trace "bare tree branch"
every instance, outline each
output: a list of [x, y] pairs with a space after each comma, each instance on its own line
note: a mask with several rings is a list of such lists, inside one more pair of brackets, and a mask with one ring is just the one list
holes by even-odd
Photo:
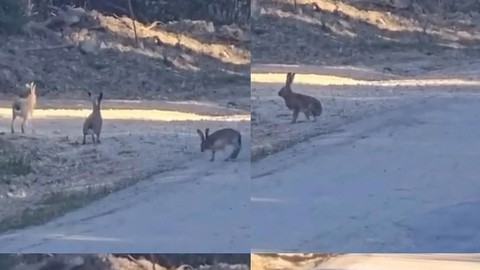
[[135, 18], [132, 5], [131, 0], [128, 0], [128, 2], [129, 10], [132, 22], [134, 32], [135, 40], [135, 46], [138, 47], [138, 38], [137, 31], [136, 27]]

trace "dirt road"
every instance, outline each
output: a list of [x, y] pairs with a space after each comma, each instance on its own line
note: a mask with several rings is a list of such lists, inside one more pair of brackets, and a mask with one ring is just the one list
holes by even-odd
[[[177, 112], [189, 110], [179, 108], [175, 111], [167, 111], [158, 106], [156, 110], [141, 108], [129, 108], [125, 110], [110, 108], [104, 111], [105, 126], [101, 145], [76, 146], [81, 140], [79, 133], [84, 116], [88, 115], [88, 110], [56, 109], [38, 109], [35, 113], [35, 135], [28, 131], [26, 135], [10, 135], [8, 108], [0, 109], [0, 121], [6, 140], [36, 143], [41, 154], [50, 148], [61, 149], [55, 155], [95, 169], [84, 173], [72, 170], [76, 175], [60, 175], [60, 171], [50, 171], [50, 175], [39, 176], [39, 172], [29, 173], [40, 178], [27, 188], [21, 183], [15, 184], [18, 189], [25, 189], [24, 197], [2, 196], [3, 202], [12, 205], [11, 209], [21, 212], [27, 203], [31, 207], [37, 206], [39, 197], [54, 191], [61, 192], [110, 184], [126, 177], [154, 174], [147, 179], [78, 210], [67, 214], [44, 225], [6, 233], [0, 236], [1, 252], [103, 252], [107, 250], [114, 252], [249, 252], [249, 214], [248, 210], [249, 196], [250, 156], [249, 116], [237, 111], [204, 106], [201, 112], [209, 111], [211, 115], [197, 114], [196, 106], [190, 106], [190, 113]], [[208, 127], [212, 130], [222, 127], [234, 127], [243, 133], [243, 147], [236, 162], [223, 162], [223, 153], [218, 154], [215, 162], [209, 162], [209, 153], [200, 154], [200, 141], [195, 129]], [[86, 151], [92, 151], [93, 156], [82, 155]], [[44, 155], [39, 158], [50, 167]], [[114, 107], [112, 102], [106, 101], [107, 106]], [[155, 174], [155, 171], [170, 171], [165, 173]], [[63, 179], [51, 183], [51, 178]], [[66, 203], [59, 200], [56, 204]]]
[[143, 252], [159, 251], [172, 252], [249, 252], [249, 222], [248, 199], [249, 195], [248, 178], [250, 173], [247, 159], [243, 154], [243, 160], [236, 163], [225, 164], [219, 163], [213, 164], [206, 161], [187, 164], [188, 169], [157, 176], [108, 197], [85, 208], [68, 214], [43, 226], [6, 234], [0, 236], [1, 252], [43, 252], [100, 253], [106, 251], [124, 253], [128, 251]]
[[[252, 165], [252, 227], [253, 251], [315, 252], [326, 250], [338, 252], [445, 252], [478, 252], [480, 236], [477, 229], [480, 225], [480, 220], [475, 213], [480, 205], [478, 176], [480, 172], [478, 165], [480, 149], [478, 142], [480, 134], [480, 95], [466, 92], [442, 93], [433, 91], [429, 97], [395, 106], [378, 114], [366, 116], [343, 127], [335, 132], [311, 139], [288, 150], [265, 158]], [[402, 104], [400, 96], [398, 104]]]

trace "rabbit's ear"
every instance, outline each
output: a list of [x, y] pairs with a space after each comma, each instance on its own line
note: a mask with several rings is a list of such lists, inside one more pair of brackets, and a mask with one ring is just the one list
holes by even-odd
[[33, 82], [31, 82], [30, 87], [31, 93], [35, 93], [36, 91], [36, 84]]
[[294, 79], [296, 73], [291, 73], [290, 82], [290, 84], [293, 83]]
[[197, 129], [197, 133], [198, 133], [200, 137], [202, 142], [205, 140], [204, 134], [203, 134], [201, 130]]
[[99, 106], [103, 98], [103, 93], [102, 91], [99, 95], [97, 101], [98, 99], [98, 101]]
[[291, 83], [291, 72], [288, 72], [286, 76], [286, 85], [290, 85]]
[[209, 134], [209, 128], [206, 128], [205, 133], [205, 138], [208, 138]]

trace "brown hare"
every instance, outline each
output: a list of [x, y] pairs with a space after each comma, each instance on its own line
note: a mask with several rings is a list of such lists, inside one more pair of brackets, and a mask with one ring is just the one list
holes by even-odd
[[313, 117], [313, 120], [316, 121], [316, 117], [320, 116], [322, 112], [322, 106], [319, 100], [313, 97], [293, 92], [291, 88], [294, 79], [295, 73], [289, 72], [286, 77], [286, 84], [279, 90], [278, 95], [284, 99], [286, 104], [287, 108], [293, 111], [293, 118], [291, 124], [296, 123], [298, 116], [299, 112], [305, 114], [307, 121], [310, 122], [310, 116]]
[[[28, 96], [24, 98], [18, 97], [13, 101], [12, 106], [12, 110], [11, 133], [15, 133], [14, 128], [14, 122], [17, 117], [23, 118], [23, 121], [21, 125], [21, 132], [25, 134], [25, 127], [28, 123], [33, 118], [33, 114], [36, 104], [36, 83], [32, 82], [26, 85], [29, 91]], [[32, 126], [32, 133], [33, 131], [33, 123]]]
[[225, 150], [225, 147], [230, 145], [234, 146], [234, 149], [228, 158], [225, 159], [225, 161], [234, 160], [236, 159], [241, 149], [241, 136], [240, 132], [234, 129], [228, 128], [221, 129], [209, 135], [209, 131], [208, 127], [205, 131], [204, 135], [201, 130], [197, 129], [197, 133], [198, 133], [201, 139], [201, 152], [204, 152], [206, 150], [212, 150], [212, 156], [210, 161], [214, 161], [215, 155], [215, 151], [220, 150]]
[[[91, 133], [93, 143], [100, 143], [100, 136], [103, 122], [102, 118], [100, 105], [103, 97], [103, 93], [99, 94], [98, 98], [93, 98], [91, 92], [87, 92], [93, 104], [93, 108], [92, 112], [85, 121], [83, 127], [83, 140], [82, 144], [86, 144], [86, 136]], [[96, 140], [94, 139], [96, 134]]]

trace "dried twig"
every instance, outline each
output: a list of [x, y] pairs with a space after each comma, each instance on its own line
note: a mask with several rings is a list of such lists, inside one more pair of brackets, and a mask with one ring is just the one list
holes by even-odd
[[120, 12], [125, 14], [129, 12], [124, 8], [117, 5], [108, 1], [103, 1], [103, 3], [111, 8], [115, 9]]
[[156, 27], [157, 27], [157, 26], [162, 24], [162, 22], [158, 21], [156, 21], [152, 23], [147, 27], [144, 29], [150, 30]]
[[75, 47], [75, 44], [68, 43], [70, 44], [63, 44], [54, 46], [38, 47], [22, 49], [21, 51], [27, 52], [28, 51], [48, 50], [62, 49], [67, 48], [71, 48]]
[[156, 261], [154, 255], [155, 254], [150, 254], [150, 259], [152, 263], [152, 266], [153, 270], [156, 270]]
[[142, 264], [139, 263], [137, 259], [134, 258], [131, 254], [127, 254], [127, 256], [125, 256], [139, 266], [142, 267]]
[[133, 9], [131, 2], [131, 0], [128, 0], [128, 3], [130, 15], [132, 22], [134, 32], [135, 40], [135, 46], [138, 47], [138, 39], [135, 20]]

